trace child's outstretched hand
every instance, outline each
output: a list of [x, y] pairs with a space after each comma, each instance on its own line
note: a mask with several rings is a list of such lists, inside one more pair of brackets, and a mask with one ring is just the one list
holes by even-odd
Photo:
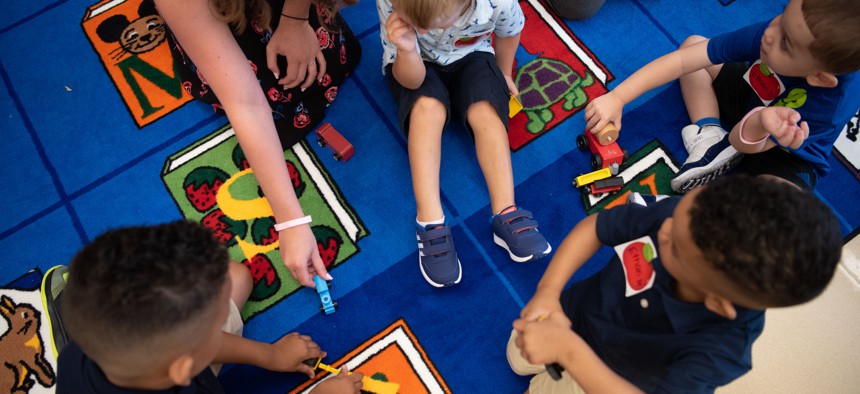
[[515, 343], [520, 350], [522, 355], [529, 363], [538, 365], [557, 362], [562, 359], [566, 348], [565, 344], [569, 344], [576, 335], [571, 328], [571, 321], [561, 312], [554, 312], [543, 320], [531, 321], [520, 319], [514, 321], [513, 327], [518, 333]]
[[539, 290], [522, 310], [520, 314], [520, 319], [527, 321], [536, 321], [543, 316], [548, 316], [552, 314], [563, 314], [558, 295], [544, 294]]
[[760, 120], [762, 127], [766, 130], [777, 140], [780, 145], [794, 149], [798, 149], [809, 135], [809, 128], [806, 121], [801, 121], [801, 115], [795, 110], [791, 108], [779, 106], [768, 107], [760, 111]]
[[413, 26], [409, 24], [401, 17], [397, 11], [393, 11], [387, 20], [385, 26], [388, 38], [388, 40], [396, 46], [400, 51], [407, 52], [412, 52], [416, 51], [417, 40], [415, 30]]
[[309, 336], [303, 335], [294, 332], [286, 335], [271, 345], [270, 349], [271, 353], [268, 359], [269, 361], [265, 366], [266, 369], [278, 372], [299, 372], [304, 374], [311, 378], [315, 376], [314, 370], [309, 366], [303, 363], [304, 360], [310, 359], [323, 358], [326, 354]]
[[362, 380], [364, 375], [360, 373], [347, 374], [349, 373], [348, 369], [344, 366], [341, 371], [337, 376], [327, 379], [315, 387], [311, 392], [311, 394], [337, 394], [350, 393], [359, 394], [360, 390], [363, 386]]
[[622, 127], [621, 120], [624, 103], [611, 91], [603, 95], [592, 100], [586, 107], [585, 116], [586, 122], [586, 129], [594, 133], [596, 133], [604, 128], [608, 123], [612, 122], [619, 131]]

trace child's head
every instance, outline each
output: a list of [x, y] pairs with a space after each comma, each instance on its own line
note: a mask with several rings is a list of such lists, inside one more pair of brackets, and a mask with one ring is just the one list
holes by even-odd
[[738, 176], [723, 178], [688, 193], [677, 206], [672, 218], [666, 221], [660, 231], [660, 248], [664, 266], [679, 283], [679, 287], [703, 297], [706, 306], [714, 312], [730, 318], [735, 316], [734, 304], [756, 309], [795, 305], [811, 300], [823, 291], [832, 278], [841, 253], [842, 239], [838, 222], [830, 209], [812, 194], [789, 183], [760, 177]]
[[228, 256], [209, 231], [196, 223], [180, 221], [156, 226], [123, 228], [106, 232], [81, 250], [70, 263], [68, 280], [61, 301], [61, 314], [69, 335], [102, 370], [111, 382], [121, 387], [138, 388], [162, 388], [189, 384], [190, 380], [210, 364], [221, 344], [220, 327], [227, 317], [230, 283], [227, 279]]
[[408, 23], [412, 25], [422, 34], [426, 34], [429, 29], [445, 29], [453, 25], [456, 21], [466, 10], [471, 4], [471, 0], [395, 0], [392, 2], [394, 8], [404, 19]]
[[835, 75], [848, 73], [860, 70], [860, 23], [860, 9], [855, 0], [791, 0], [782, 14], [776, 17], [765, 32], [761, 45], [762, 61], [778, 73], [789, 76], [806, 77], [813, 86], [831, 87], [836, 85]]

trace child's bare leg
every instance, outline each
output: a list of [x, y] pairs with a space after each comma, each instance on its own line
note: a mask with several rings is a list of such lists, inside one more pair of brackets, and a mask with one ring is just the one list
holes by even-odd
[[[692, 122], [696, 122], [701, 119], [708, 118], [712, 118], [719, 119], [719, 108], [716, 96], [712, 86], [712, 83], [721, 69], [722, 65], [716, 65], [700, 70], [682, 76], [679, 80], [683, 97], [687, 111]], [[700, 36], [689, 36], [681, 45], [682, 48], [704, 41], [707, 38]]]
[[244, 304], [248, 299], [253, 287], [253, 280], [250, 272], [248, 268], [242, 264], [233, 261], [229, 261], [228, 279], [231, 283], [231, 288], [230, 299], [235, 303], [239, 310], [241, 310]]
[[410, 114], [408, 142], [408, 153], [412, 178], [413, 190], [416, 203], [418, 221], [427, 222], [441, 219], [444, 215], [441, 204], [440, 195], [439, 177], [441, 156], [441, 139], [444, 126], [447, 116], [446, 108], [441, 102], [433, 98], [423, 97], [415, 101]]
[[493, 215], [514, 204], [515, 200], [509, 142], [506, 129], [493, 105], [486, 101], [481, 101], [471, 105], [467, 112], [467, 119], [474, 133], [477, 157], [488, 187]]

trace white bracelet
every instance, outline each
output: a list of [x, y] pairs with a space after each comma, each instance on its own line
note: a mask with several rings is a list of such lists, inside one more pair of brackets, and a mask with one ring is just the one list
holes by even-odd
[[757, 141], [750, 141], [743, 137], [743, 130], [745, 123], [750, 116], [755, 113], [759, 112], [766, 108], [761, 106], [753, 109], [748, 112], [739, 123], [738, 137], [741, 142], [748, 145], [757, 145], [762, 143], [766, 141], [769, 137], [769, 135], [767, 135], [761, 139]]
[[283, 230], [298, 226], [304, 224], [310, 223], [312, 221], [312, 217], [309, 215], [280, 223], [274, 225], [274, 229], [279, 232]]

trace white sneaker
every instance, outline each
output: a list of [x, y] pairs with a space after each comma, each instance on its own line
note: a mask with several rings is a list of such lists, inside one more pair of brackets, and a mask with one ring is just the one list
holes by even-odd
[[671, 182], [672, 189], [679, 193], [683, 193], [709, 182], [735, 166], [743, 156], [733, 148], [729, 141], [727, 132], [717, 125], [707, 125], [700, 127], [694, 124], [683, 128], [681, 133], [684, 145], [689, 154], [687, 159]]

